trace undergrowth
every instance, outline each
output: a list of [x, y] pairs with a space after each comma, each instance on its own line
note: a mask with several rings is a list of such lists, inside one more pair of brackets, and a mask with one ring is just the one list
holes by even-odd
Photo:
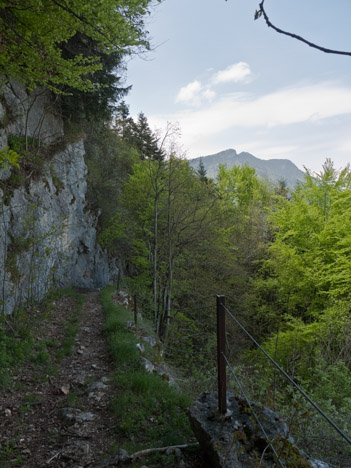
[[[140, 353], [136, 346], [138, 342], [137, 338], [131, 330], [126, 326], [126, 322], [131, 319], [131, 314], [125, 308], [114, 303], [112, 297], [115, 288], [107, 287], [101, 293], [101, 301], [106, 318], [105, 327], [109, 351], [116, 365], [115, 380], [117, 391], [115, 396], [111, 403], [111, 409], [117, 418], [116, 431], [120, 448], [123, 442], [123, 448], [130, 453], [147, 448], [175, 445], [188, 443], [192, 437], [192, 433], [186, 414], [186, 409], [190, 403], [190, 399], [179, 390], [171, 386], [158, 375], [149, 373], [143, 368]], [[151, 466], [172, 466], [173, 461], [173, 455], [162, 456], [158, 454], [147, 458], [147, 464]], [[139, 462], [135, 461], [133, 467], [141, 466], [146, 462], [146, 458]]]

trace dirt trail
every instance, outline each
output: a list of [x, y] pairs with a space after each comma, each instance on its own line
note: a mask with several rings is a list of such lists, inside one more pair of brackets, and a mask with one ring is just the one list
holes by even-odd
[[[66, 357], [58, 364], [55, 372], [48, 372], [47, 364], [28, 364], [15, 379], [13, 387], [0, 394], [0, 448], [2, 456], [0, 463], [2, 467], [22, 466], [28, 468], [51, 467], [91, 467], [96, 465], [115, 441], [113, 431], [116, 423], [111, 416], [109, 409], [109, 403], [114, 393], [112, 378], [113, 368], [107, 353], [103, 332], [103, 318], [97, 292], [85, 293], [86, 299], [72, 355]], [[72, 299], [64, 298], [56, 302], [56, 311], [45, 330], [45, 339], [63, 337], [64, 324], [72, 312]]]

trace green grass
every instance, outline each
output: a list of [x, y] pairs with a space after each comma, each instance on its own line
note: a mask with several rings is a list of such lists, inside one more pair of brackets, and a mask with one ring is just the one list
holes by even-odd
[[78, 332], [82, 309], [85, 301], [85, 297], [81, 294], [71, 289], [68, 295], [69, 295], [75, 299], [75, 302], [71, 317], [68, 318], [66, 324], [64, 332], [64, 338], [57, 352], [56, 357], [59, 363], [64, 357], [71, 355], [73, 352], [75, 342], [75, 338]]
[[9, 468], [15, 466], [21, 466], [23, 461], [21, 456], [17, 453], [16, 442], [17, 441], [11, 440], [10, 441], [5, 443], [0, 446], [0, 466], [3, 468]]
[[[123, 441], [123, 448], [130, 453], [147, 448], [183, 444], [190, 441], [192, 434], [186, 413], [191, 400], [180, 391], [172, 387], [158, 375], [148, 373], [142, 365], [140, 353], [135, 345], [139, 341], [132, 331], [126, 327], [126, 322], [131, 319], [131, 313], [113, 302], [112, 298], [113, 288], [107, 287], [101, 292], [101, 301], [106, 317], [105, 328], [109, 350], [117, 368], [115, 375], [116, 394], [111, 403], [111, 409], [116, 418], [116, 431], [119, 443]], [[146, 463], [152, 466], [166, 466], [174, 461], [171, 456], [154, 455], [137, 462], [132, 466], [141, 466]]]
[[41, 399], [40, 395], [33, 394], [31, 393], [32, 394], [27, 394], [25, 397], [25, 401], [19, 408], [19, 413], [23, 415], [23, 414], [33, 410], [33, 404], [39, 403]]
[[60, 403], [60, 407], [72, 407], [77, 408], [83, 410], [84, 406], [81, 401], [81, 398], [84, 394], [84, 392], [70, 391], [68, 395], [67, 395], [63, 398], [62, 399]]

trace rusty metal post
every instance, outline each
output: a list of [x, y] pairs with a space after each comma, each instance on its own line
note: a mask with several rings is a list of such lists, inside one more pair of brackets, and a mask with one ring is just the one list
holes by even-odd
[[119, 291], [120, 283], [121, 271], [119, 267], [118, 272], [117, 283], [116, 288], [118, 294]]
[[137, 298], [135, 293], [134, 298], [134, 324], [136, 327], [137, 323]]
[[225, 296], [217, 295], [217, 353], [218, 375], [218, 405], [219, 413], [223, 415], [225, 414], [227, 409], [226, 394], [226, 362], [224, 358], [225, 350], [226, 335], [225, 324]]

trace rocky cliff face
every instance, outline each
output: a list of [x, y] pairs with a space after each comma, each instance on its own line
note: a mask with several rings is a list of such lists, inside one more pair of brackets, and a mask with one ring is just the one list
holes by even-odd
[[[31, 174], [27, 174], [25, 184], [9, 192], [4, 189], [10, 182], [11, 170], [0, 170], [0, 313], [9, 314], [18, 306], [31, 299], [39, 300], [52, 288], [71, 286], [94, 288], [106, 285], [111, 279], [108, 257], [98, 244], [96, 237], [96, 218], [86, 210], [87, 168], [84, 159], [84, 145], [82, 140], [64, 147], [43, 165], [39, 175], [33, 178]], [[14, 84], [3, 88], [0, 107], [0, 117], [3, 125], [0, 131], [0, 150], [7, 146], [9, 135], [34, 137], [47, 144], [52, 144], [63, 137], [63, 125], [49, 94], [39, 89], [29, 96], [20, 85]]]

